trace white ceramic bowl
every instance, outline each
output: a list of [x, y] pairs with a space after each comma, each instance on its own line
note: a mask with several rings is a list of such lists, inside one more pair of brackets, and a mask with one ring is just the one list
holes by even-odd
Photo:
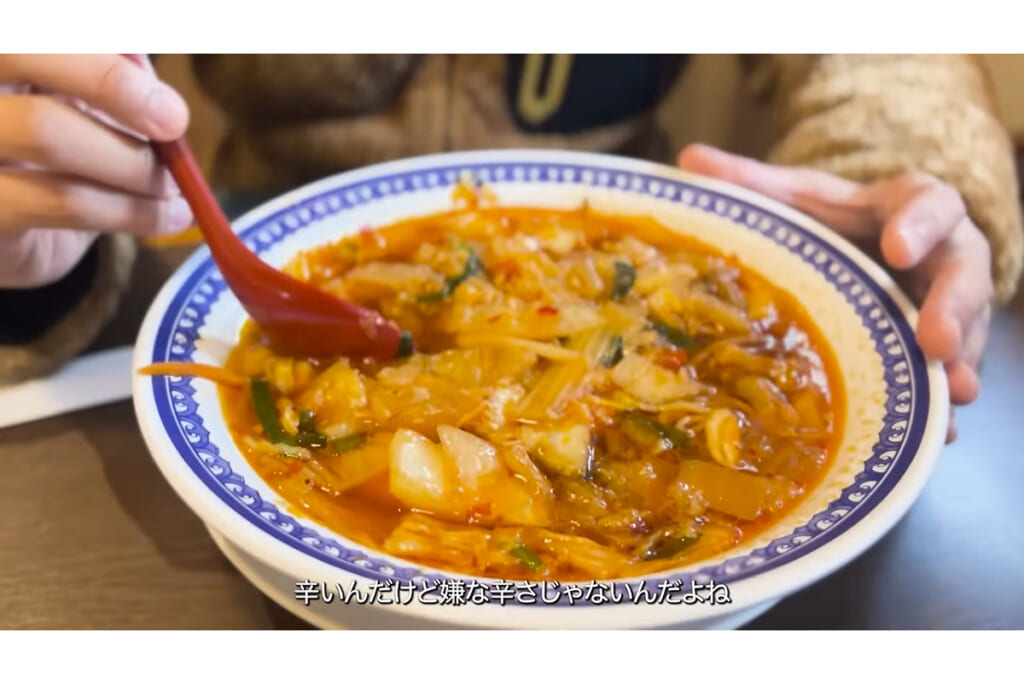
[[[393, 162], [335, 176], [291, 192], [251, 212], [235, 223], [247, 244], [271, 264], [280, 266], [297, 252], [363, 228], [451, 208], [451, 188], [466, 171], [491, 186], [502, 204], [570, 208], [586, 200], [598, 211], [652, 215], [670, 227], [736, 254], [743, 262], [798, 297], [834, 348], [847, 396], [842, 444], [825, 480], [782, 520], [725, 554], [693, 566], [627, 582], [512, 587], [519, 598], [499, 602], [509, 587], [481, 578], [472, 587], [477, 600], [458, 606], [473, 578], [442, 572], [362, 547], [296, 513], [257, 476], [231, 440], [212, 384], [188, 378], [135, 376], [134, 402], [142, 433], [159, 468], [181, 498], [231, 547], [283, 577], [331, 591], [355, 586], [365, 600], [377, 591], [373, 609], [420, 624], [510, 628], [623, 628], [715, 625], [755, 612], [838, 569], [870, 546], [895, 524], [919, 494], [945, 439], [949, 394], [941, 367], [926, 363], [912, 335], [917, 313], [883, 270], [828, 229], [793, 210], [736, 187], [642, 161], [580, 153], [508, 150], [447, 154]], [[222, 364], [246, 316], [226, 287], [204, 247], [185, 262], [154, 300], [137, 339], [135, 367], [166, 360]], [[727, 589], [697, 591], [705, 601], [692, 600], [694, 584], [708, 586], [713, 582]]]

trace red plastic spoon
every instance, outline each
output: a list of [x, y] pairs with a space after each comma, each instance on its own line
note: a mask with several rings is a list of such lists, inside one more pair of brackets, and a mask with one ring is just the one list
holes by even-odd
[[[413, 350], [412, 336], [379, 314], [333, 296], [275, 269], [255, 255], [233, 231], [203, 175], [185, 138], [174, 141], [152, 143], [157, 156], [168, 168], [190, 206], [214, 260], [228, 285], [249, 315], [267, 336], [274, 350], [284, 355], [318, 358], [337, 356], [384, 359], [411, 354]], [[139, 54], [124, 55], [146, 70], [155, 72], [147, 56]]]
[[187, 142], [181, 139], [168, 143], [152, 143], [157, 155], [170, 171], [191, 208], [211, 253], [227, 284], [250, 316], [267, 336], [276, 352], [290, 356], [321, 358], [335, 356], [384, 359], [411, 354], [413, 347], [411, 335], [377, 313], [333, 296], [274, 268], [255, 255], [234, 232], [204, 178]]

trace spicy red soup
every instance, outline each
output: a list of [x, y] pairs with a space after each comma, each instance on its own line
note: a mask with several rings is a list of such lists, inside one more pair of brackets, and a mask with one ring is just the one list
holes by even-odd
[[475, 206], [362, 233], [299, 255], [286, 270], [330, 292], [379, 310], [413, 335], [418, 349], [412, 356], [383, 363], [277, 357], [252, 323], [246, 327], [226, 369], [250, 383], [220, 389], [230, 429], [253, 468], [293, 506], [347, 538], [408, 560], [465, 573], [506, 579], [587, 580], [646, 574], [720, 553], [784, 514], [819, 480], [841, 431], [843, 396], [831, 351], [795, 299], [727, 256], [646, 219], [605, 216], [588, 210], [482, 209]]

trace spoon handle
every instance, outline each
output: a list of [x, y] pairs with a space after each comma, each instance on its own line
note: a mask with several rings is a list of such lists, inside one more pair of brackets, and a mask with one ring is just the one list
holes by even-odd
[[169, 170], [190, 207], [197, 223], [212, 250], [217, 250], [230, 242], [240, 241], [231, 228], [230, 224], [220, 207], [208, 184], [204, 180], [202, 172], [186, 140], [183, 138], [169, 142], [153, 142], [152, 145], [158, 157]]

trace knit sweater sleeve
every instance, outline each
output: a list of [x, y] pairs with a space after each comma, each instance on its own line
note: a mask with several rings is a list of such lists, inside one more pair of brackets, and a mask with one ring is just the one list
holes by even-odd
[[757, 92], [771, 101], [782, 134], [769, 160], [777, 164], [815, 167], [856, 181], [869, 182], [904, 172], [924, 172], [957, 187], [974, 221], [991, 245], [993, 276], [997, 301], [1006, 302], [1016, 292], [1024, 258], [1024, 234], [1013, 146], [999, 119], [984, 63], [972, 56], [774, 55], [749, 58], [751, 82]]

